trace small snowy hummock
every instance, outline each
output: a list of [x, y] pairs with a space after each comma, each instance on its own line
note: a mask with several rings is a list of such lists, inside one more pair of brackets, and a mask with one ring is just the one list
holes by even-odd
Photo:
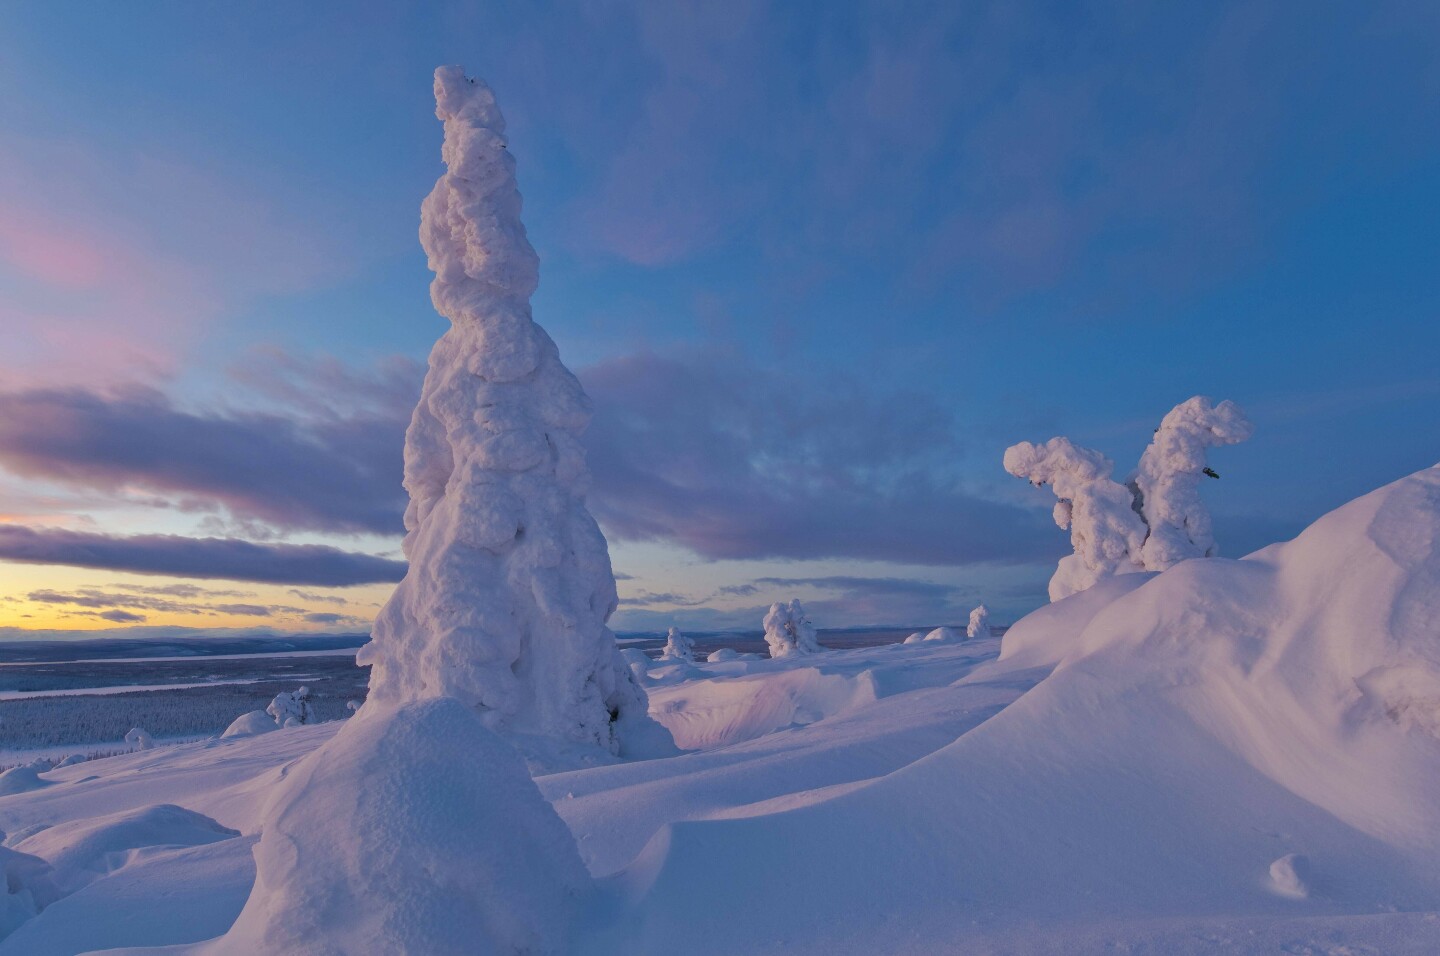
[[982, 604], [971, 610], [967, 630], [968, 639], [987, 638], [991, 636], [988, 623], [989, 613], [987, 606]]
[[453, 698], [440, 697], [381, 711], [365, 708], [322, 747], [289, 769], [267, 810], [262, 837], [255, 848], [256, 878], [250, 897], [231, 930], [204, 950], [213, 954], [388, 953], [426, 954], [566, 952], [570, 922], [591, 881], [570, 832], [540, 793], [516, 751], [484, 726], [480, 715]]
[[677, 628], [671, 626], [667, 632], [667, 640], [659, 659], [666, 661], [693, 662], [694, 658], [693, 644], [690, 639], [679, 632]]
[[942, 626], [934, 629], [924, 635], [923, 640], [926, 642], [955, 642], [961, 639], [958, 631], [954, 628], [947, 626]]
[[521, 199], [501, 113], [488, 85], [445, 66], [435, 72], [436, 115], [444, 122], [444, 173], [422, 205], [420, 237], [433, 272], [432, 302], [452, 324], [433, 348], [421, 398], [407, 431], [404, 456], [408, 573], [382, 611], [357, 661], [372, 668], [368, 706], [386, 708], [435, 696], [454, 696], [475, 710], [490, 729], [555, 741], [593, 745], [617, 754], [674, 752], [666, 731], [648, 717], [645, 694], [626, 666], [606, 622], [619, 602], [605, 539], [584, 503], [590, 478], [579, 436], [592, 417], [589, 402], [576, 378], [562, 363], [553, 340], [531, 318], [530, 298], [538, 284], [538, 259], [521, 222]]
[[154, 748], [154, 742], [152, 736], [142, 728], [134, 727], [124, 736], [124, 743], [134, 750], [148, 750]]
[[806, 615], [799, 599], [793, 599], [787, 604], [777, 602], [772, 604], [763, 621], [764, 635], [772, 659], [797, 654], [808, 654], [820, 651], [815, 628]]
[[[278, 725], [273, 716], [266, 711], [255, 710], [237, 717], [225, 730], [221, 735], [222, 739], [226, 738], [247, 737], [276, 730]], [[272, 701], [271, 707], [275, 706]]]
[[1150, 534], [1143, 547], [1143, 560], [1147, 570], [1162, 571], [1187, 558], [1213, 556], [1217, 553], [1211, 519], [1198, 491], [1203, 478], [1219, 476], [1207, 466], [1207, 449], [1237, 443], [1250, 439], [1254, 427], [1240, 408], [1228, 399], [1214, 405], [1206, 396], [1196, 396], [1177, 406], [1165, 416], [1141, 458], [1134, 482], [1136, 495]]
[[903, 642], [905, 644], [916, 644], [922, 642], [925, 638], [925, 632], [916, 631], [906, 637]]
[[1098, 452], [1075, 445], [1068, 438], [1056, 437], [1041, 445], [1023, 441], [1005, 450], [1004, 467], [1008, 473], [1028, 480], [1037, 487], [1050, 484], [1058, 500], [1053, 511], [1057, 526], [1070, 530], [1074, 553], [1061, 560], [1049, 584], [1049, 597], [1054, 602], [1088, 588], [1104, 577], [1144, 570], [1141, 555], [1146, 536], [1145, 524], [1133, 508], [1131, 491], [1111, 478], [1114, 463]]

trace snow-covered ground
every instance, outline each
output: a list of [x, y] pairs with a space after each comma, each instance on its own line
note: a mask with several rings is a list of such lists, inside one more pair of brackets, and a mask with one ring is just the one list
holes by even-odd
[[[1432, 953], [1440, 950], [1440, 467], [1397, 482], [1326, 516], [1295, 540], [1238, 560], [1187, 560], [1164, 572], [1121, 575], [1026, 617], [1001, 640], [935, 641], [726, 663], [650, 662], [646, 681], [652, 713], [688, 752], [660, 760], [616, 761], [536, 778], [541, 791], [568, 826], [595, 881], [575, 922], [568, 949], [580, 953], [790, 953], [1083, 952]], [[276, 784], [344, 725], [338, 722], [145, 751], [31, 775], [0, 803], [7, 848], [36, 857], [3, 857], [11, 888], [2, 953], [45, 954], [197, 942], [225, 934], [245, 903], [254, 871], [251, 849]]]

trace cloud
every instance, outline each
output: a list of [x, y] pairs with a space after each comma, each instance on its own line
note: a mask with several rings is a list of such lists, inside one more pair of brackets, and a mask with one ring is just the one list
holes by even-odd
[[291, 588], [288, 592], [301, 599], [315, 603], [326, 603], [344, 607], [350, 603], [346, 598], [334, 595], [326, 595], [300, 589]]
[[269, 413], [199, 413], [179, 409], [163, 394], [150, 388], [134, 386], [103, 393], [77, 389], [36, 389], [0, 394], [0, 466], [19, 476], [119, 495], [142, 492], [189, 510], [223, 509], [241, 521], [256, 521], [287, 530], [303, 529], [345, 533], [399, 533], [404, 505], [400, 458], [405, 420], [391, 410], [352, 417], [300, 417]]
[[986, 561], [1021, 562], [1054, 556], [1055, 537], [1034, 511], [973, 495], [955, 478], [961, 451], [951, 415], [922, 392], [882, 392], [862, 381], [835, 377], [817, 384], [790, 370], [761, 368], [733, 354], [705, 350], [669, 357], [646, 352], [582, 368], [580, 374], [597, 411], [585, 439], [595, 480], [588, 502], [608, 535], [619, 540], [664, 540], [713, 559], [845, 557], [945, 565]]
[[40, 529], [8, 524], [0, 526], [0, 559], [35, 564], [55, 564], [138, 573], [296, 585], [337, 586], [399, 581], [406, 571], [405, 562], [319, 545], [260, 544], [234, 539], [196, 538], [168, 535], [115, 536], [55, 529]]
[[147, 619], [145, 615], [117, 609], [113, 609], [97, 613], [97, 617], [116, 623], [142, 623]]

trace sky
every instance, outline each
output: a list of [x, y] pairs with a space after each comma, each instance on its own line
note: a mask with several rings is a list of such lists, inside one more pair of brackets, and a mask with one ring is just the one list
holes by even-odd
[[430, 346], [442, 332], [417, 234], [419, 204], [441, 170], [430, 73], [452, 62], [488, 79], [507, 115], [529, 232], [543, 265], [534, 311], [592, 397], [590, 504], [608, 538], [622, 596], [616, 630], [756, 628], [769, 601], [800, 597], [820, 627], [961, 624], [980, 600], [1004, 623], [1037, 606], [1068, 538], [1049, 517], [1054, 497], [1003, 472], [1005, 446], [1063, 435], [1112, 457], [1123, 478], [1167, 410], [1195, 393], [1238, 401], [1257, 426], [1252, 441], [1213, 453], [1222, 481], [1206, 483], [1221, 551], [1234, 557], [1292, 535], [1328, 509], [1440, 458], [1440, 8], [1433, 4], [740, 3], [181, 3], [0, 5], [0, 636], [202, 629], [363, 632], [401, 574], [401, 447]]

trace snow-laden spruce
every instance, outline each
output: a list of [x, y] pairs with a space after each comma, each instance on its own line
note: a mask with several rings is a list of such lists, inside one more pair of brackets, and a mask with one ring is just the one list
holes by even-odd
[[763, 620], [764, 634], [771, 658], [778, 658], [791, 655], [815, 653], [821, 650], [814, 625], [810, 621], [798, 599], [793, 599], [787, 603], [773, 603]]
[[276, 696], [266, 708], [265, 713], [269, 715], [279, 727], [297, 726], [309, 723], [311, 719], [311, 713], [309, 705], [309, 689], [305, 685], [292, 692], [282, 692]]
[[590, 476], [578, 437], [591, 419], [590, 403], [546, 332], [532, 320], [529, 300], [538, 283], [538, 261], [521, 221], [521, 200], [501, 113], [488, 86], [449, 66], [435, 72], [436, 113], [445, 125], [443, 156], [447, 169], [423, 204], [420, 236], [432, 271], [431, 300], [452, 325], [433, 348], [421, 398], [406, 434], [404, 484], [411, 498], [405, 517], [408, 573], [376, 620], [373, 637], [357, 660], [373, 668], [368, 706], [384, 708], [434, 696], [452, 696], [473, 707], [490, 729], [626, 754], [674, 747], [647, 714], [645, 695], [622, 660], [606, 623], [618, 600], [605, 539], [584, 504]]
[[967, 635], [968, 639], [986, 638], [990, 637], [990, 633], [988, 621], [989, 615], [988, 606], [981, 604], [971, 610], [967, 627]]
[[1106, 576], [1144, 570], [1141, 555], [1146, 535], [1145, 524], [1133, 509], [1131, 491], [1111, 478], [1113, 463], [1101, 453], [1075, 445], [1068, 438], [1056, 437], [1041, 445], [1023, 441], [1005, 450], [1004, 467], [1008, 473], [1028, 480], [1036, 487], [1050, 485], [1057, 498], [1053, 518], [1060, 528], [1070, 530], [1074, 553], [1061, 560], [1049, 584], [1049, 596], [1053, 602], [1088, 588]]
[[1160, 572], [1187, 558], [1213, 556], [1217, 553], [1210, 515], [1200, 495], [1199, 487], [1203, 477], [1219, 477], [1207, 467], [1208, 448], [1239, 443], [1252, 437], [1253, 426], [1238, 405], [1226, 399], [1215, 405], [1207, 396], [1196, 396], [1175, 407], [1165, 416], [1141, 459], [1134, 481], [1141, 510], [1150, 531], [1142, 552], [1146, 569]]
[[693, 642], [672, 625], [667, 632], [667, 639], [660, 656], [661, 660], [669, 661], [694, 662]]

